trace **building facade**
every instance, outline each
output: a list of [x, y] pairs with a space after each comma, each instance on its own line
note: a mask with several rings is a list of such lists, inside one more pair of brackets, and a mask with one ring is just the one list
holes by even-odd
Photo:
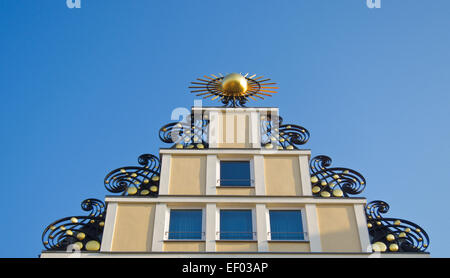
[[[230, 107], [193, 107], [190, 114], [184, 116], [182, 121], [168, 124], [161, 128], [159, 135], [163, 142], [172, 146], [160, 149], [159, 156], [144, 154], [138, 158], [139, 166], [121, 167], [109, 173], [104, 182], [107, 190], [118, 195], [106, 196], [105, 201], [90, 199], [82, 203], [83, 209], [90, 212], [87, 216], [67, 217], [53, 223], [45, 229], [42, 239], [46, 250], [41, 253], [42, 258], [62, 257], [249, 257], [428, 257], [427, 249], [429, 242], [427, 234], [416, 224], [402, 219], [382, 217], [390, 207], [382, 201], [367, 202], [365, 198], [357, 196], [365, 189], [366, 181], [362, 175], [351, 169], [331, 166], [331, 159], [324, 155], [311, 157], [311, 150], [298, 148], [309, 140], [309, 132], [301, 126], [283, 123], [278, 108], [252, 108], [242, 107], [247, 98], [232, 98]], [[225, 83], [227, 76], [204, 79], [210, 83], [215, 79], [222, 87], [222, 103], [229, 104]], [[242, 76], [250, 87], [263, 84], [257, 78]]]

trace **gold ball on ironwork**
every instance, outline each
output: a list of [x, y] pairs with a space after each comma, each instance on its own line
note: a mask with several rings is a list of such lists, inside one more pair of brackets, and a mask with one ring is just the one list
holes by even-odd
[[86, 250], [91, 251], [98, 251], [100, 248], [100, 243], [94, 240], [93, 240], [86, 242]]
[[326, 198], [331, 196], [331, 194], [327, 191], [322, 191], [321, 194], [321, 196]]
[[78, 233], [76, 237], [77, 237], [78, 240], [83, 240], [84, 239], [86, 235], [85, 234], [81, 232], [82, 233]]
[[395, 240], [395, 236], [391, 234], [388, 234], [386, 237], [387, 240], [390, 241], [394, 241]]
[[338, 189], [334, 189], [333, 192], [333, 196], [337, 197], [341, 197], [343, 196], [343, 192], [342, 190], [337, 188]]
[[395, 252], [399, 250], [399, 246], [396, 244], [394, 243], [389, 245], [389, 250], [393, 252]]
[[137, 191], [138, 191], [136, 187], [129, 187], [127, 191], [127, 192], [129, 195], [133, 195], [137, 193]]
[[374, 242], [376, 243], [372, 244], [372, 248], [374, 252], [385, 252], [387, 248], [387, 246], [382, 242]]

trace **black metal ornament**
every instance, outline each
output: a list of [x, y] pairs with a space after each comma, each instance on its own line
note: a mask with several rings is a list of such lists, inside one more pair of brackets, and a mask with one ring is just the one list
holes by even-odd
[[346, 168], [338, 167], [330, 168], [332, 161], [330, 157], [323, 155], [319, 155], [310, 160], [310, 171], [313, 196], [330, 197], [349, 197], [349, 195], [358, 195], [365, 189], [366, 183], [365, 179], [361, 174], [354, 170]]
[[388, 252], [424, 252], [427, 250], [430, 241], [428, 235], [421, 227], [414, 223], [407, 220], [396, 218], [385, 218], [381, 215], [387, 213], [389, 209], [389, 205], [385, 201], [375, 200], [366, 205], [366, 212], [370, 241], [375, 250], [373, 251]]
[[52, 223], [46, 227], [42, 235], [42, 242], [46, 250], [61, 251], [70, 251], [74, 250], [89, 251], [98, 251], [101, 244], [105, 218], [105, 204], [101, 201], [97, 199], [86, 199], [81, 204], [81, 208], [85, 211], [91, 212], [86, 216], [73, 216], [60, 219]]
[[105, 187], [109, 192], [116, 193], [120, 193], [123, 195], [130, 195], [154, 197], [158, 195], [159, 188], [160, 168], [160, 162], [159, 158], [151, 154], [144, 154], [138, 157], [138, 163], [142, 166], [128, 166], [115, 169], [106, 175], [104, 182]]
[[184, 121], [180, 122], [175, 122], [164, 125], [160, 130], [159, 133], [160, 140], [165, 143], [175, 144], [170, 147], [172, 148], [203, 149], [208, 148], [208, 130], [209, 120], [207, 115], [199, 114], [201, 115], [190, 114]]
[[279, 116], [266, 115], [261, 117], [261, 146], [267, 149], [298, 149], [297, 146], [302, 145], [307, 143], [310, 137], [309, 131], [305, 128], [301, 126], [292, 124], [283, 124], [283, 118]]

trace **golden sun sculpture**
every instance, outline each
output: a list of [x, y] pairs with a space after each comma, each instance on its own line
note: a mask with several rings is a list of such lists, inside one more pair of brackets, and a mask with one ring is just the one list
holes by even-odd
[[197, 78], [198, 82], [190, 82], [194, 85], [188, 88], [195, 89], [190, 92], [197, 93], [196, 96], [203, 96], [204, 99], [211, 97], [211, 101], [219, 98], [225, 106], [230, 106], [234, 107], [239, 106], [244, 106], [249, 98], [256, 101], [256, 98], [264, 99], [264, 96], [273, 96], [270, 94], [277, 93], [274, 89], [279, 89], [274, 82], [267, 82], [271, 79], [263, 79], [263, 76], [256, 77], [256, 74], [249, 76], [248, 73], [244, 75], [237, 73], [231, 73], [224, 76], [221, 74], [218, 76], [211, 74], [212, 77], [205, 75], [201, 78]]

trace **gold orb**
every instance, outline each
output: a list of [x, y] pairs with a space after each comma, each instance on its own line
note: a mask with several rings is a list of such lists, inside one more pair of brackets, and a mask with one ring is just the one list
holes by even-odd
[[295, 148], [291, 145], [290, 145], [285, 148], [288, 150], [292, 150]]
[[312, 176], [314, 177], [311, 177], [311, 182], [314, 184], [318, 182], [318, 178], [316, 176]]
[[176, 144], [176, 148], [179, 149], [183, 149], [184, 146], [181, 144]]
[[320, 192], [321, 188], [319, 186], [315, 186], [312, 188], [312, 192], [315, 193], [316, 193]]
[[401, 223], [401, 221], [400, 220], [396, 220], [394, 223], [394, 225], [400, 225]]
[[133, 195], [137, 193], [137, 191], [138, 191], [136, 187], [129, 187], [127, 191], [129, 195]]
[[343, 191], [340, 189], [334, 189], [333, 191], [333, 195], [336, 197], [342, 197], [343, 195]]
[[200, 143], [201, 144], [197, 144], [197, 148], [200, 149], [204, 149], [204, 145]]
[[324, 186], [328, 185], [327, 184], [327, 183], [324, 179], [322, 182], [321, 180], [321, 185]]
[[149, 194], [151, 192], [149, 190], [145, 189], [143, 190], [142, 190], [140, 194], [144, 196]]
[[367, 224], [368, 228], [372, 228], [373, 225], [370, 223]]
[[393, 243], [394, 244], [390, 244], [389, 249], [390, 251], [395, 252], [399, 250], [399, 246], [397, 244]]
[[73, 244], [75, 245], [73, 246], [76, 246], [78, 250], [81, 250], [83, 247], [83, 243], [81, 242], [77, 242]]
[[376, 243], [372, 244], [372, 248], [374, 252], [385, 252], [387, 248], [387, 246], [382, 242], [374, 242]]
[[152, 192], [157, 192], [158, 191], [158, 187], [156, 186], [151, 186], [150, 189]]
[[399, 238], [405, 238], [406, 237], [406, 233], [404, 232], [402, 232], [399, 234]]
[[321, 195], [321, 196], [326, 198], [331, 196], [331, 194], [327, 191], [322, 191], [320, 195]]
[[221, 87], [225, 95], [232, 96], [242, 96], [247, 90], [248, 83], [245, 77], [238, 73], [231, 73], [227, 75], [226, 75], [222, 81]]
[[77, 237], [78, 240], [83, 240], [84, 239], [86, 235], [85, 234], [81, 232], [82, 233], [78, 233], [76, 237]]
[[386, 237], [387, 240], [390, 241], [394, 241], [395, 240], [395, 236], [391, 234], [388, 234]]
[[100, 248], [100, 243], [94, 240], [92, 240], [86, 243], [86, 250], [91, 251], [98, 251]]
[[266, 149], [273, 149], [273, 145], [271, 143], [267, 143], [265, 146]]
[[102, 221], [102, 222], [99, 223], [99, 226], [102, 227], [106, 224]]
[[77, 223], [78, 221], [79, 220], [75, 217], [72, 217], [71, 220], [72, 223]]
[[152, 179], [152, 181], [159, 181], [160, 177], [158, 176], [153, 176]]

